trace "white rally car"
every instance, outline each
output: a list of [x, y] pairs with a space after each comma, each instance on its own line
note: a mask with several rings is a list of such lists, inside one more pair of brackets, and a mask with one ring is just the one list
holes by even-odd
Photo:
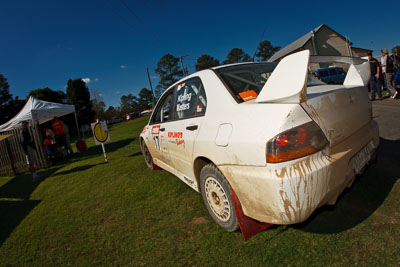
[[[352, 183], [356, 175], [362, 172], [365, 166], [374, 159], [379, 141], [378, 125], [372, 120], [372, 110], [365, 85], [369, 78], [369, 63], [355, 65], [355, 59], [311, 57], [306, 50], [286, 57], [279, 63], [246, 63], [221, 66], [195, 73], [181, 80], [166, 90], [159, 100], [149, 121], [140, 135], [141, 146], [147, 165], [153, 169], [159, 167], [172, 173], [203, 196], [204, 202], [214, 220], [228, 231], [235, 231], [241, 223], [235, 199], [245, 216], [260, 222], [275, 224], [292, 224], [304, 221], [319, 207], [326, 204], [334, 204], [342, 191]], [[325, 60], [354, 63], [350, 67], [343, 85], [328, 85], [308, 75], [308, 64], [315, 61], [321, 62]]]

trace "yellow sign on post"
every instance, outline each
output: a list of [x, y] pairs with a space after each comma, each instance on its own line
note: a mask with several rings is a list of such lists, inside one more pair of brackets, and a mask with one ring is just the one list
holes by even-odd
[[91, 124], [91, 126], [93, 133], [96, 145], [100, 145], [103, 143], [110, 141], [110, 138], [107, 125], [105, 125], [107, 124], [103, 121], [99, 122], [96, 122]]
[[110, 141], [110, 136], [108, 130], [107, 124], [103, 121], [101, 121], [101, 122], [97, 120], [97, 122], [91, 124], [91, 126], [95, 141], [96, 145], [100, 145], [102, 146], [103, 154], [104, 152], [105, 161], [109, 161], [107, 159], [107, 155], [105, 150], [104, 143]]

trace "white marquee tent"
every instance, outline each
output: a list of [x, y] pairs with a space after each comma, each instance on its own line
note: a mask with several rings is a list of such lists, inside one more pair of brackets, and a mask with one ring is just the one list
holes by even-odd
[[[44, 101], [35, 98], [31, 96], [25, 105], [17, 115], [13, 118], [4, 124], [0, 126], [0, 132], [8, 131], [17, 128], [21, 127], [21, 122], [26, 121], [37, 121], [41, 124], [53, 119], [55, 116], [60, 117], [75, 112], [75, 107], [72, 105], [62, 104]], [[76, 113], [75, 116], [76, 119]]]

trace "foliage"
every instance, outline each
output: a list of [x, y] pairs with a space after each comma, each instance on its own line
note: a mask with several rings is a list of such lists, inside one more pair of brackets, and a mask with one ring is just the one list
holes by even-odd
[[44, 88], [40, 88], [29, 91], [29, 92], [26, 98], [28, 100], [31, 95], [35, 98], [45, 101], [60, 103], [64, 104], [67, 103], [67, 98], [66, 94], [62, 91], [61, 90], [55, 91], [47, 87], [42, 87]]
[[92, 111], [93, 109], [95, 119], [104, 120], [108, 119], [106, 117], [105, 108], [106, 106], [101, 93], [96, 90], [92, 90]]
[[152, 93], [149, 89], [145, 88], [142, 88], [138, 95], [139, 97], [138, 103], [139, 105], [139, 111], [141, 111], [152, 108], [155, 103], [153, 103], [153, 97]]
[[258, 52], [256, 53], [256, 57], [259, 58], [260, 61], [267, 61], [273, 54], [277, 52], [280, 48], [279, 46], [272, 46], [271, 42], [267, 40], [265, 40], [259, 44], [258, 48]]
[[10, 113], [10, 109], [12, 102], [12, 94], [10, 94], [9, 89], [9, 85], [7, 79], [2, 75], [4, 74], [0, 74], [0, 115], [1, 113], [0, 120], [0, 124], [2, 124], [6, 122], [13, 117]]
[[20, 100], [17, 95], [14, 100], [9, 90], [9, 85], [7, 79], [2, 75], [4, 74], [0, 74], [0, 115], [1, 113], [0, 120], [0, 125], [8, 121], [14, 117], [21, 109], [25, 104], [25, 100]]
[[75, 108], [77, 115], [78, 121], [80, 125], [85, 124], [93, 123], [94, 113], [92, 109], [92, 103], [90, 99], [90, 93], [88, 88], [85, 82], [80, 78], [73, 80], [69, 78], [67, 85], [67, 97], [68, 103], [73, 104]]
[[113, 117], [121, 117], [122, 115], [120, 109], [120, 107], [117, 107], [117, 109], [112, 106], [109, 106], [107, 110], [105, 112], [105, 116], [106, 120], [109, 120]]
[[104, 120], [108, 118], [106, 118], [105, 107], [106, 106], [104, 102], [105, 101], [99, 101], [95, 99], [93, 99], [92, 102], [92, 108], [94, 112], [95, 119]]
[[197, 59], [197, 63], [195, 65], [196, 70], [198, 71], [206, 69], [220, 65], [219, 60], [209, 55], [205, 54], [203, 54]]
[[233, 48], [229, 53], [227, 56], [227, 59], [223, 61], [223, 64], [230, 64], [234, 63], [247, 62], [251, 60], [250, 56], [241, 49], [237, 48]]
[[125, 115], [126, 114], [139, 111], [139, 101], [137, 97], [132, 95], [133, 94], [128, 94], [127, 96], [123, 95], [122, 97], [121, 95], [121, 103], [120, 107], [121, 109], [121, 113]]
[[158, 85], [156, 87], [155, 93], [157, 98], [161, 95], [163, 91], [180, 79], [183, 75], [183, 71], [181, 69], [179, 65], [179, 58], [175, 57], [174, 56], [170, 54], [166, 54], [161, 58], [157, 64], [157, 69], [156, 67], [155, 72], [160, 76], [160, 80]]
[[391, 52], [398, 57], [400, 57], [400, 46], [396, 46], [392, 48]]

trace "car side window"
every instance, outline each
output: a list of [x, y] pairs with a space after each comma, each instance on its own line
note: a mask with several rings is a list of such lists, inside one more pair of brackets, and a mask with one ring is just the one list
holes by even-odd
[[194, 78], [183, 82], [177, 85], [175, 97], [174, 116], [175, 119], [182, 119], [199, 115], [203, 115], [205, 113], [206, 105], [206, 98], [203, 86], [199, 78]]
[[329, 74], [330, 76], [334, 76], [338, 74], [336, 74], [336, 69], [329, 69]]
[[171, 105], [173, 89], [168, 93], [168, 95], [163, 98], [157, 108], [156, 113], [152, 122], [155, 123], [160, 123], [168, 121], [171, 119]]

